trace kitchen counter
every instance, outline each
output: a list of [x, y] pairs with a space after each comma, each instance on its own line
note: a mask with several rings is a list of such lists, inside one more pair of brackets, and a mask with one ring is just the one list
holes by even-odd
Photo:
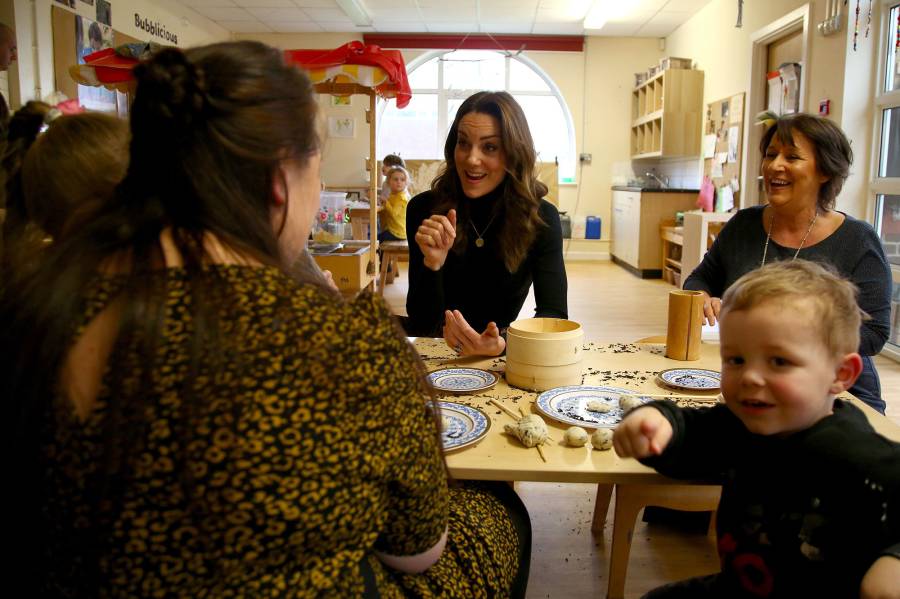
[[666, 193], [698, 193], [700, 189], [670, 188], [641, 187], [639, 186], [612, 186], [612, 190], [624, 191], [641, 192]]

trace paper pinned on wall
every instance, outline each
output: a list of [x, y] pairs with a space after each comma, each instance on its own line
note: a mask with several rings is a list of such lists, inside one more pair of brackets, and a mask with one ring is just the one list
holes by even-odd
[[731, 182], [730, 180], [729, 184], [734, 194], [740, 191], [740, 185], [737, 177], [732, 177]]
[[732, 163], [737, 161], [737, 153], [739, 133], [739, 128], [736, 126], [731, 126], [728, 130], [728, 143], [727, 162]]
[[737, 94], [731, 97], [730, 123], [733, 124], [742, 122], [743, 108], [743, 94]]
[[715, 134], [708, 134], [703, 137], [702, 147], [703, 157], [705, 159], [714, 157], [717, 138]]
[[714, 162], [717, 164], [723, 164], [728, 161], [727, 160], [727, 152], [718, 152], [715, 154], [715, 158]]
[[728, 185], [718, 188], [716, 212], [727, 212], [734, 208], [734, 198], [732, 188]]
[[[710, 175], [711, 178], [721, 178], [723, 175], [723, 167], [721, 162], [714, 160], [713, 163]], [[723, 155], [725, 153], [720, 153]]]

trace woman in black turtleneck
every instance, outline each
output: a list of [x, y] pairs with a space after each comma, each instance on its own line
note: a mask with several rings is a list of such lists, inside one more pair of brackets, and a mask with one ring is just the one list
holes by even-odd
[[536, 154], [524, 112], [507, 92], [479, 92], [463, 102], [451, 127], [444, 149], [446, 167], [432, 185], [432, 189], [413, 198], [407, 207], [407, 238], [416, 242], [410, 245], [410, 270], [407, 332], [412, 335], [441, 336], [461, 355], [501, 355], [505, 349], [505, 328], [518, 316], [533, 281], [535, 289], [536, 316], [567, 318], [567, 281], [563, 259], [561, 226], [557, 209], [543, 198], [548, 189], [534, 177]]

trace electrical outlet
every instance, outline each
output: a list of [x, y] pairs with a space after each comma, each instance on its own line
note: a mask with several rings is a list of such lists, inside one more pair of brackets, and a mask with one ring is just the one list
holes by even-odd
[[588, 153], [581, 153], [579, 156], [579, 161], [582, 163], [590, 164], [592, 160], [592, 154]]

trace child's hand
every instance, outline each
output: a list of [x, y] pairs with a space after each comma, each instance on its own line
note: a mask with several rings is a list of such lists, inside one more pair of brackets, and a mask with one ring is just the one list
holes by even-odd
[[866, 573], [862, 581], [860, 592], [860, 599], [900, 599], [900, 559], [892, 556], [882, 556], [876, 560]]
[[643, 458], [661, 454], [670, 441], [673, 434], [672, 426], [659, 410], [652, 408], [638, 408], [625, 417], [615, 430], [613, 442], [616, 453], [621, 457], [628, 457]]
[[425, 267], [437, 272], [442, 267], [455, 240], [456, 234], [456, 209], [451, 209], [446, 216], [440, 215], [434, 215], [422, 222], [415, 235], [415, 241], [423, 253]]

